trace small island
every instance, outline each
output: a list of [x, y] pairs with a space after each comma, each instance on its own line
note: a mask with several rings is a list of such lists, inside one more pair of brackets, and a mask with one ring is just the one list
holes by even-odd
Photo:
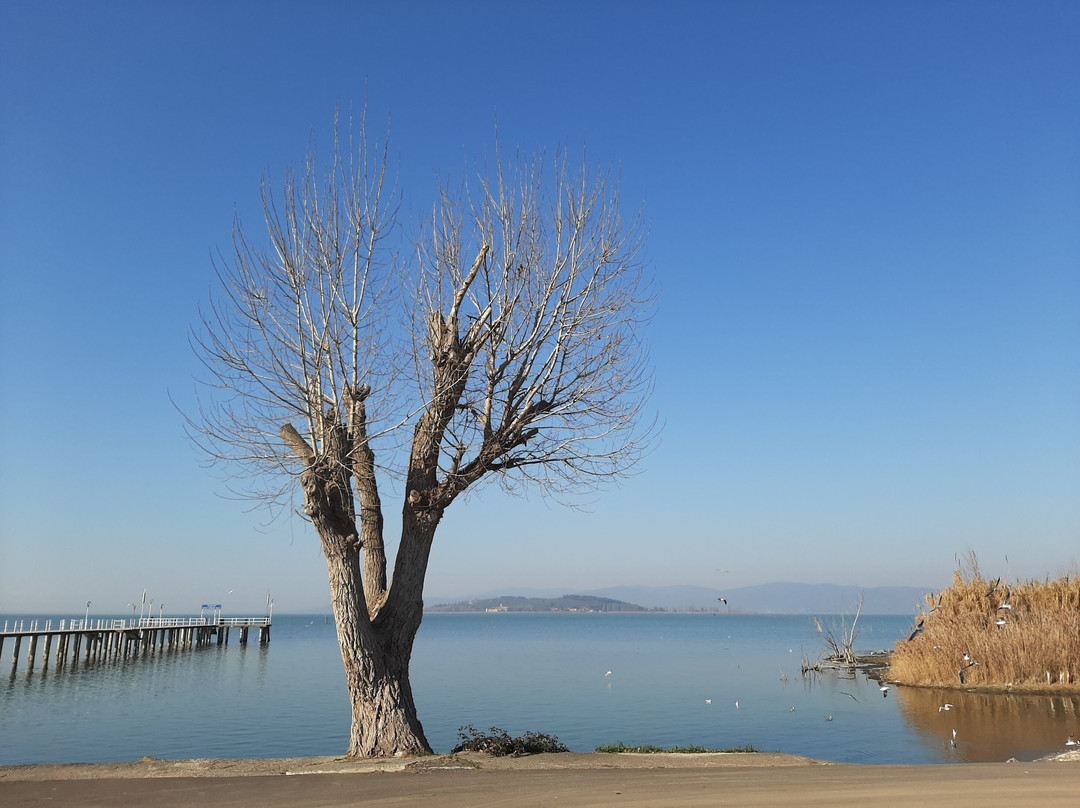
[[428, 613], [520, 613], [561, 612], [584, 613], [613, 612], [645, 612], [650, 610], [639, 605], [609, 598], [585, 595], [565, 595], [555, 598], [539, 598], [508, 596], [436, 605], [425, 607]]

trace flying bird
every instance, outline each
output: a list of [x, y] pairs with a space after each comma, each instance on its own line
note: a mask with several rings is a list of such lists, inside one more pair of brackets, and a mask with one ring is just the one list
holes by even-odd
[[1073, 735], [1069, 735], [1065, 745], [1069, 746], [1073, 746], [1080, 745], [1080, 742], [1076, 741]]
[[727, 605], [728, 601], [724, 598], [722, 597], [718, 597], [717, 600], [725, 605]]
[[990, 597], [998, 589], [1000, 582], [1000, 577], [998, 577], [992, 585], [989, 591], [986, 593], [986, 597]]
[[915, 628], [909, 636], [908, 639], [909, 643], [917, 636], [923, 632], [925, 620], [920, 618]]
[[838, 691], [842, 694], [847, 696], [851, 698], [855, 701], [859, 701], [858, 700], [853, 694], [843, 691]]
[[939, 712], [944, 711], [950, 711], [953, 706], [952, 704], [948, 703], [945, 704], [939, 707]]
[[1005, 599], [1002, 603], [998, 608], [998, 610], [1012, 610], [1011, 601], [1011, 591], [1007, 591]]
[[880, 692], [881, 692], [883, 697], [887, 698], [889, 690], [889, 686], [883, 683], [879, 688]]
[[1007, 621], [1002, 617], [996, 621], [995, 625], [999, 627], [999, 628], [1005, 625]]

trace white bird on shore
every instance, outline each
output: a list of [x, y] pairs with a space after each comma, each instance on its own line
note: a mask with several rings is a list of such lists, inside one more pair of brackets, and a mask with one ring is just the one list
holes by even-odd
[[1080, 745], [1080, 742], [1076, 741], [1073, 735], [1069, 735], [1065, 745], [1069, 746], [1073, 746]]

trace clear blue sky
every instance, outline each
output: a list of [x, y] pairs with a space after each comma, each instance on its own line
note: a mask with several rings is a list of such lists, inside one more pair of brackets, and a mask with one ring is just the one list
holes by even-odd
[[1074, 569], [1080, 552], [1080, 42], [1080, 4], [1044, 2], [399, 2], [6, 2], [0, 8], [0, 611], [120, 612], [146, 588], [167, 613], [190, 612], [209, 599], [238, 611], [260, 609], [269, 588], [280, 610], [308, 609], [327, 603], [325, 565], [311, 527], [295, 518], [267, 526], [246, 504], [223, 498], [223, 482], [202, 467], [169, 397], [190, 405], [197, 366], [186, 339], [213, 277], [211, 253], [228, 249], [234, 211], [257, 231], [259, 178], [299, 161], [310, 138], [327, 144], [335, 106], [367, 103], [376, 129], [392, 115], [394, 159], [400, 163], [405, 225], [431, 206], [438, 177], [461, 177], [463, 161], [491, 150], [496, 116], [502, 139], [531, 150], [586, 146], [594, 161], [619, 165], [627, 204], [643, 203], [651, 228], [649, 258], [664, 292], [650, 333], [663, 438], [638, 475], [579, 512], [486, 491], [449, 510], [434, 549], [427, 591], [434, 598], [524, 587], [580, 589], [625, 584], [737, 586], [776, 581], [942, 586], [950, 580], [955, 555], [974, 549], [989, 573], [1039, 577]]

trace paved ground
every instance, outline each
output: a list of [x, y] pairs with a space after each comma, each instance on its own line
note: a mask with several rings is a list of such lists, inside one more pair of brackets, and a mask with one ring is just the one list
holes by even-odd
[[177, 808], [195, 807], [252, 808], [433, 805], [445, 808], [512, 806], [654, 806], [658, 808], [728, 807], [749, 808], [868, 806], [978, 808], [988, 804], [1075, 808], [1080, 792], [1080, 761], [909, 766], [867, 766], [825, 763], [797, 757], [757, 753], [734, 755], [544, 755], [513, 760], [466, 756], [441, 756], [409, 761], [349, 761], [331, 758], [249, 761], [155, 761], [101, 766], [37, 766], [0, 768], [0, 804], [7, 808], [42, 805]]

